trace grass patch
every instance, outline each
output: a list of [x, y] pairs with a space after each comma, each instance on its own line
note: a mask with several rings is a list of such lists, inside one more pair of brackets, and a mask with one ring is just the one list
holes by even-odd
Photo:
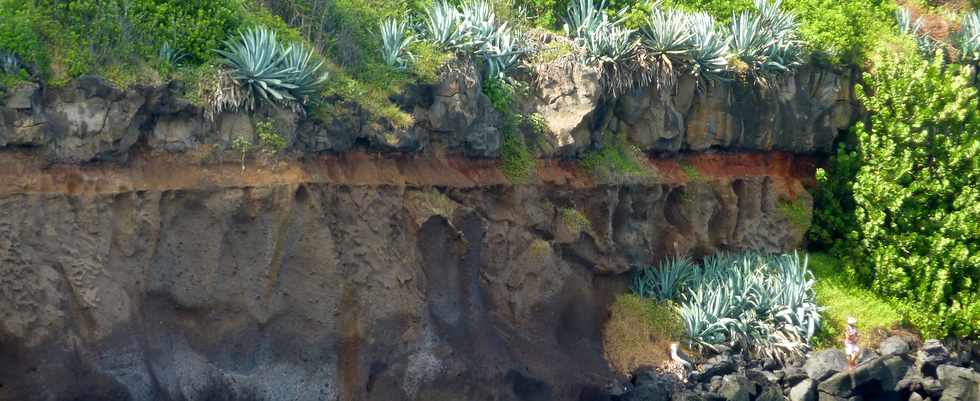
[[797, 228], [804, 231], [808, 229], [811, 222], [811, 213], [808, 212], [804, 200], [800, 198], [792, 200], [787, 200], [779, 199], [777, 206], [777, 210], [784, 216]]
[[643, 298], [632, 293], [618, 296], [611, 307], [611, 315], [603, 330], [604, 351], [607, 359], [615, 370], [623, 375], [643, 366], [659, 367], [669, 359], [669, 346], [671, 342], [681, 340], [683, 327], [675, 308], [668, 302], [659, 302]]
[[618, 134], [606, 133], [597, 148], [587, 153], [580, 162], [580, 166], [591, 173], [596, 178], [606, 180], [612, 180], [624, 178], [649, 178], [653, 176], [653, 171], [643, 163], [643, 151], [629, 142], [625, 134]]
[[685, 160], [680, 160], [678, 164], [680, 168], [685, 174], [690, 181], [695, 182], [704, 182], [705, 178], [700, 172], [697, 168], [692, 165]]
[[901, 314], [888, 300], [861, 286], [846, 269], [843, 261], [826, 254], [817, 253], [809, 255], [809, 265], [816, 278], [815, 289], [818, 304], [826, 309], [822, 312], [823, 321], [820, 330], [814, 340], [814, 345], [817, 349], [842, 347], [842, 338], [848, 315], [858, 319], [857, 326], [861, 335], [862, 346], [875, 346], [893, 330], [902, 324]]
[[592, 226], [590, 220], [581, 212], [572, 208], [560, 208], [559, 213], [562, 221], [572, 232], [592, 231]]
[[520, 184], [527, 183], [533, 176], [536, 170], [536, 161], [534, 156], [529, 149], [522, 136], [512, 132], [504, 135], [501, 153], [500, 168], [509, 181], [515, 184]]

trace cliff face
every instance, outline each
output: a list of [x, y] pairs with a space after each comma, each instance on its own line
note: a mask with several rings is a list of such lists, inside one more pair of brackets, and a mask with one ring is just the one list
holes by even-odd
[[[599, 400], [614, 376], [603, 358], [600, 334], [609, 301], [627, 288], [627, 272], [669, 255], [698, 255], [722, 249], [794, 250], [809, 222], [810, 200], [802, 185], [813, 176], [813, 160], [797, 154], [824, 151], [834, 138], [840, 95], [810, 98], [799, 84], [790, 96], [758, 103], [727, 103], [702, 94], [687, 100], [640, 90], [630, 99], [600, 100], [583, 85], [558, 89], [542, 77], [523, 107], [540, 111], [551, 128], [552, 154], [579, 154], [600, 129], [622, 131], [650, 151], [698, 150], [719, 147], [740, 152], [664, 154], [644, 162], [655, 174], [645, 179], [614, 183], [595, 182], [571, 161], [541, 160], [532, 184], [512, 186], [489, 158], [499, 150], [498, 120], [474, 80], [459, 79], [421, 90], [415, 101], [416, 124], [406, 130], [354, 118], [329, 122], [266, 110], [287, 132], [293, 151], [307, 156], [241, 168], [227, 147], [231, 137], [254, 134], [248, 116], [227, 114], [210, 123], [163, 87], [120, 92], [93, 80], [80, 80], [63, 89], [24, 88], [7, 94], [0, 121], [0, 229], [0, 383], [0, 400]], [[798, 121], [809, 139], [793, 141], [792, 121]], [[360, 150], [401, 152], [379, 157]], [[88, 162], [126, 159], [125, 165]], [[324, 150], [344, 153], [312, 155]]]

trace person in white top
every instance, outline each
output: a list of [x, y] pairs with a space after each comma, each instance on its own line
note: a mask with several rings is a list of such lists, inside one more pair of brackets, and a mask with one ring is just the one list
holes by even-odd
[[849, 368], [853, 369], [857, 364], [860, 353], [860, 348], [858, 344], [859, 338], [858, 331], [856, 327], [857, 320], [853, 317], [848, 317], [844, 340], [845, 351]]

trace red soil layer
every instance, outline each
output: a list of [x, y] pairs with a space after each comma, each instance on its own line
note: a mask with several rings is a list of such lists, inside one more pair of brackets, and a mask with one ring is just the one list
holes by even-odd
[[[7, 151], [0, 153], [0, 194], [43, 194], [52, 193], [76, 195], [112, 194], [134, 191], [158, 191], [188, 189], [215, 189], [229, 187], [256, 187], [316, 183], [361, 186], [424, 187], [428, 186], [465, 188], [501, 185], [511, 185], [497, 165], [497, 160], [486, 159], [398, 157], [379, 157], [357, 152], [298, 160], [248, 164], [243, 172], [239, 162], [207, 164], [194, 164], [173, 155], [137, 155], [127, 164], [46, 165], [35, 157], [27, 154]], [[759, 153], [705, 153], [648, 159], [654, 173], [651, 182], [665, 184], [682, 184], [691, 180], [722, 181], [755, 176], [771, 177], [792, 195], [801, 188], [812, 183], [816, 164], [814, 158], [781, 152]], [[576, 188], [594, 187], [598, 184], [572, 160], [538, 160], [537, 179], [529, 185], [555, 185]]]

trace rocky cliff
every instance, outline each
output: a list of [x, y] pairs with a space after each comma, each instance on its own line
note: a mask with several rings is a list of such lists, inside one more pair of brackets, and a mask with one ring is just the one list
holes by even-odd
[[[809, 221], [810, 199], [804, 188], [816, 166], [809, 154], [825, 152], [852, 117], [847, 80], [829, 72], [805, 70], [767, 91], [725, 84], [700, 89], [682, 80], [673, 94], [645, 88], [614, 100], [600, 96], [588, 71], [539, 71], [521, 108], [542, 114], [549, 127], [532, 182], [513, 186], [497, 167], [501, 118], [489, 105], [476, 80], [461, 74], [432, 87], [417, 88], [398, 101], [416, 117], [409, 128], [367, 119], [355, 106], [342, 118], [324, 119], [276, 110], [260, 110], [288, 136], [288, 152], [251, 162], [243, 171], [230, 144], [234, 137], [256, 135], [252, 116], [230, 112], [210, 121], [169, 87], [117, 90], [94, 78], [77, 80], [62, 89], [29, 85], [6, 93], [0, 115], [0, 243], [0, 400], [602, 400], [614, 375], [602, 355], [600, 332], [609, 300], [626, 289], [627, 272], [669, 255], [699, 255], [722, 249], [790, 250], [799, 246]], [[618, 182], [596, 182], [574, 162], [602, 131], [622, 132], [651, 156], [644, 163], [652, 175]]]

